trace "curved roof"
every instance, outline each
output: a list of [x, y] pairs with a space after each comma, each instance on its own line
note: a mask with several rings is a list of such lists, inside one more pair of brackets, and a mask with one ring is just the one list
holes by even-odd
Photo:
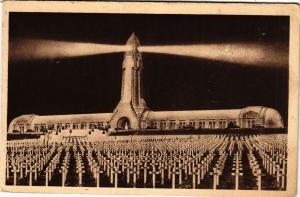
[[264, 115], [265, 126], [268, 128], [283, 128], [284, 126], [282, 118], [279, 112], [276, 110], [272, 108], [267, 108], [264, 114]]
[[247, 107], [246, 107], [242, 109], [240, 114], [240, 118], [244, 118], [242, 116], [246, 113], [251, 111], [256, 113], [259, 114], [259, 118], [263, 118], [265, 113], [267, 109], [271, 109], [263, 106], [249, 106]]
[[112, 115], [112, 113], [97, 113], [93, 114], [79, 114], [61, 115], [56, 115], [42, 116], [38, 116], [33, 120], [33, 124], [45, 124], [62, 123], [73, 122], [71, 123], [90, 122], [109, 121]]
[[22, 115], [14, 119], [13, 121], [18, 124], [30, 123], [37, 115], [33, 114], [29, 114], [25, 115]]
[[201, 110], [181, 111], [153, 111], [149, 112], [147, 119], [154, 120], [165, 120], [180, 119], [185, 120], [190, 119], [188, 120], [197, 119], [238, 119], [241, 109], [225, 109], [223, 110]]
[[31, 123], [36, 116], [37, 118], [37, 115], [33, 114], [29, 114], [25, 115], [22, 115], [15, 118], [11, 121], [9, 125], [9, 129], [7, 130], [11, 131], [14, 130], [12, 129], [14, 124], [31, 124]]

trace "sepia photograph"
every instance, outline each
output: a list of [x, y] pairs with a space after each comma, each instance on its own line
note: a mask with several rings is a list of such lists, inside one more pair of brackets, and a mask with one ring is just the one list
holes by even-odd
[[[295, 24], [299, 23], [298, 8], [292, 5], [257, 5], [245, 4], [243, 10], [237, 5], [189, 3], [178, 4], [174, 3], [75, 3], [70, 10], [67, 3], [49, 2], [43, 11], [38, 8], [48, 2], [24, 3], [24, 5], [8, 3], [4, 12], [6, 39], [4, 46], [3, 82], [2, 87], [4, 95], [2, 113], [2, 133], [1, 178], [3, 191], [43, 192], [100, 193], [146, 194], [153, 192], [166, 194], [178, 191], [188, 195], [203, 194], [226, 196], [235, 192], [274, 192], [275, 196], [295, 194], [296, 189], [297, 131], [298, 117], [297, 113], [299, 32]], [[65, 6], [54, 11], [52, 4]], [[185, 11], [179, 11], [181, 6], [185, 7]], [[126, 10], [126, 5], [132, 6]]]

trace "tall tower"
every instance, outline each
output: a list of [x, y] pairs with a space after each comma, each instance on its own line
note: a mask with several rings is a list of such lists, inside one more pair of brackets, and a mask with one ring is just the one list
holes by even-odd
[[143, 113], [148, 109], [144, 100], [143, 96], [142, 77], [142, 73], [143, 67], [141, 53], [137, 50], [140, 44], [138, 38], [133, 32], [126, 44], [128, 46], [129, 50], [125, 52], [124, 57], [122, 68], [122, 74], [121, 97], [119, 103], [115, 109], [112, 117], [110, 121], [111, 128], [128, 129], [138, 129], [141, 127], [140, 122]]

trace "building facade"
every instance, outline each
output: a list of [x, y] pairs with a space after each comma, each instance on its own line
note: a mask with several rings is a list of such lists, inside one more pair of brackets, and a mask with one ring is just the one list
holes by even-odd
[[112, 113], [79, 114], [73, 115], [58, 115], [40, 116], [32, 114], [19, 116], [12, 120], [8, 129], [8, 133], [17, 132], [21, 133], [32, 132], [42, 132], [46, 130], [68, 130], [72, 129], [77, 130], [96, 129], [127, 130], [156, 129], [169, 130], [187, 128], [199, 129], [204, 128], [213, 129], [233, 127], [246, 128], [260, 127], [269, 128], [284, 128], [282, 118], [278, 111], [274, 109], [262, 106], [251, 106], [240, 109], [208, 110], [176, 111], [152, 111], [148, 108], [143, 95], [142, 78], [143, 66], [141, 53], [137, 50], [140, 44], [138, 39], [134, 33], [128, 39], [127, 44], [130, 50], [125, 52], [122, 67], [122, 81], [120, 101]]

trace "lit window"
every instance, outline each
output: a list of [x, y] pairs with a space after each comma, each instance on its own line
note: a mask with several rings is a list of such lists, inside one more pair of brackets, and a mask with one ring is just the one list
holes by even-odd
[[77, 123], [73, 123], [73, 129], [78, 129], [79, 128], [79, 124]]
[[194, 128], [195, 128], [195, 121], [189, 121], [189, 127]]
[[89, 129], [94, 129], [95, 127], [95, 123], [94, 122], [90, 122], [89, 127]]
[[153, 121], [151, 123], [151, 128], [156, 129], [157, 127], [157, 122]]
[[62, 129], [62, 123], [58, 123], [57, 126], [57, 128], [58, 130]]
[[20, 132], [24, 132], [24, 125], [22, 124], [19, 125], [20, 131]]
[[210, 130], [212, 127], [212, 123], [213, 122], [209, 121], [209, 126]]
[[182, 119], [179, 123], [179, 128], [184, 128], [185, 126], [185, 121], [183, 120]]
[[40, 125], [36, 124], [34, 126], [34, 131], [37, 132], [39, 131], [39, 126]]
[[54, 124], [48, 124], [47, 127], [49, 130], [53, 130], [54, 128]]
[[175, 129], [176, 121], [174, 120], [170, 120], [169, 127], [169, 129]]
[[65, 129], [69, 129], [70, 127], [70, 123], [65, 123]]
[[98, 127], [99, 129], [103, 128], [103, 122], [98, 122]]
[[82, 123], [81, 124], [81, 129], [86, 129], [86, 123], [84, 122]]
[[166, 121], [161, 121], [160, 124], [160, 128], [162, 129], [166, 129]]
[[215, 128], [216, 124], [216, 122], [215, 121], [211, 122], [213, 123], [212, 126], [212, 128]]

